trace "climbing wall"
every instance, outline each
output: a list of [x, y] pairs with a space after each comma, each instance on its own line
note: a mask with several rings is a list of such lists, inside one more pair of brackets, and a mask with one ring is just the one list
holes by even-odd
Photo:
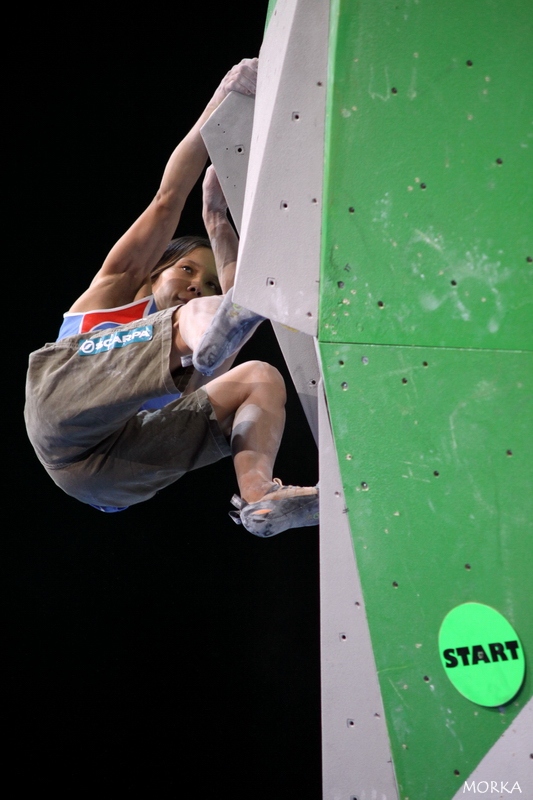
[[[528, 577], [532, 560], [533, 332], [533, 111], [531, 41], [533, 5], [522, 2], [350, 2], [331, 3], [319, 343], [328, 405], [390, 741], [399, 796], [413, 799], [464, 796], [465, 782], [488, 751], [493, 753], [477, 781], [506, 781], [510, 789], [523, 774], [533, 792], [532, 764], [526, 742], [514, 762], [500, 757], [496, 743], [512, 723], [519, 743], [526, 716], [515, 719], [531, 700], [532, 682], [523, 662], [533, 646], [532, 603]], [[494, 625], [487, 632], [460, 617], [481, 605], [496, 611], [512, 626], [505, 641], [521, 643], [515, 653], [501, 645], [505, 660], [491, 657], [490, 644], [501, 643]], [[458, 625], [446, 650], [461, 648], [465, 659], [443, 660], [438, 634], [447, 615], [458, 607]], [[462, 692], [469, 676], [476, 684], [495, 683], [481, 704]], [[495, 690], [516, 665], [519, 678], [501, 695]]]
[[271, 318], [319, 447], [321, 506], [320, 532], [323, 782], [323, 800], [445, 800], [499, 787], [533, 796], [531, 748], [533, 689], [527, 660], [533, 650], [533, 617], [529, 575], [532, 561], [533, 341], [533, 73], [531, 55], [533, 4], [522, 0], [449, 0], [445, 4], [432, 0], [271, 0], [268, 10], [255, 105], [230, 95], [203, 132], [242, 237], [235, 290], [237, 301]]

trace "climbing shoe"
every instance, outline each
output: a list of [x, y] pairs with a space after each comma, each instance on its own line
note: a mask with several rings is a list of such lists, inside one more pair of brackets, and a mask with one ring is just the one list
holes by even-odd
[[265, 318], [233, 302], [233, 286], [227, 293], [194, 352], [192, 358], [194, 367], [203, 375], [209, 376], [228, 358], [236, 352], [256, 326], [265, 319]]
[[228, 512], [236, 524], [242, 524], [247, 531], [257, 536], [265, 538], [275, 535], [292, 528], [298, 528], [319, 525], [319, 507], [318, 486], [312, 487], [284, 486], [279, 479], [274, 479], [273, 486], [260, 501], [248, 504], [237, 495], [233, 496], [231, 502], [238, 510]]

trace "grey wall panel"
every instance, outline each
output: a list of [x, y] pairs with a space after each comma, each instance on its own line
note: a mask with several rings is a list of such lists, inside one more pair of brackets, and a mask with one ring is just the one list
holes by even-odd
[[487, 753], [477, 767], [465, 781], [452, 800], [482, 794], [489, 797], [514, 797], [533, 798], [533, 701], [530, 700], [499, 740]]
[[242, 225], [242, 217], [252, 134], [255, 99], [236, 92], [231, 92], [202, 127], [201, 134], [215, 169], [236, 228], [240, 232]]
[[318, 445], [318, 408], [317, 397], [320, 374], [316, 350], [315, 339], [310, 335], [289, 328], [279, 323], [273, 322], [273, 328], [297, 392], [316, 444]]
[[[201, 133], [225, 195], [232, 218], [238, 231], [241, 229], [244, 198], [250, 151], [254, 113], [254, 99], [231, 92], [202, 128]], [[313, 337], [274, 321], [273, 328], [315, 440], [318, 444], [317, 388], [319, 379], [319, 369]], [[247, 263], [243, 270], [256, 270], [256, 260]], [[267, 293], [267, 286], [262, 290]]]
[[331, 432], [322, 385], [319, 389], [320, 475], [320, 571], [323, 788], [323, 800], [398, 800], [388, 736], [362, 594], [352, 543], [335, 448]]
[[317, 325], [323, 159], [327, 64], [327, 44], [329, 21], [329, 3], [324, 0], [278, 0], [267, 29], [259, 57], [258, 83], [249, 169], [245, 199], [235, 294], [238, 302], [275, 321], [312, 335], [316, 333]]

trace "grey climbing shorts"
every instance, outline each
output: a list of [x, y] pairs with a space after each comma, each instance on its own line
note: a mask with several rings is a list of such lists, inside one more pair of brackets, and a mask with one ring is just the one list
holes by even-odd
[[146, 401], [185, 390], [193, 368], [185, 368], [172, 376], [168, 369], [172, 339], [172, 314], [175, 309], [170, 308], [127, 325], [70, 337], [47, 345], [30, 355], [26, 386], [25, 418], [28, 435], [39, 459], [56, 484], [68, 494], [90, 505], [124, 507], [146, 500], [190, 471], [217, 461], [231, 454], [230, 448], [220, 428], [206, 391], [201, 388], [172, 401], [158, 410], [138, 410]]

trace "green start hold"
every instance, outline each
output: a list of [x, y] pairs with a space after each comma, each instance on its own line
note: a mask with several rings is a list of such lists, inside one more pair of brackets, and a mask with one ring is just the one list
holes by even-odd
[[488, 707], [501, 706], [511, 701], [519, 691], [525, 676], [525, 659], [520, 639], [511, 624], [497, 610], [479, 603], [472, 602], [460, 605], [451, 610], [443, 620], [439, 633], [439, 647], [440, 657], [447, 676], [456, 689], [469, 701]]

